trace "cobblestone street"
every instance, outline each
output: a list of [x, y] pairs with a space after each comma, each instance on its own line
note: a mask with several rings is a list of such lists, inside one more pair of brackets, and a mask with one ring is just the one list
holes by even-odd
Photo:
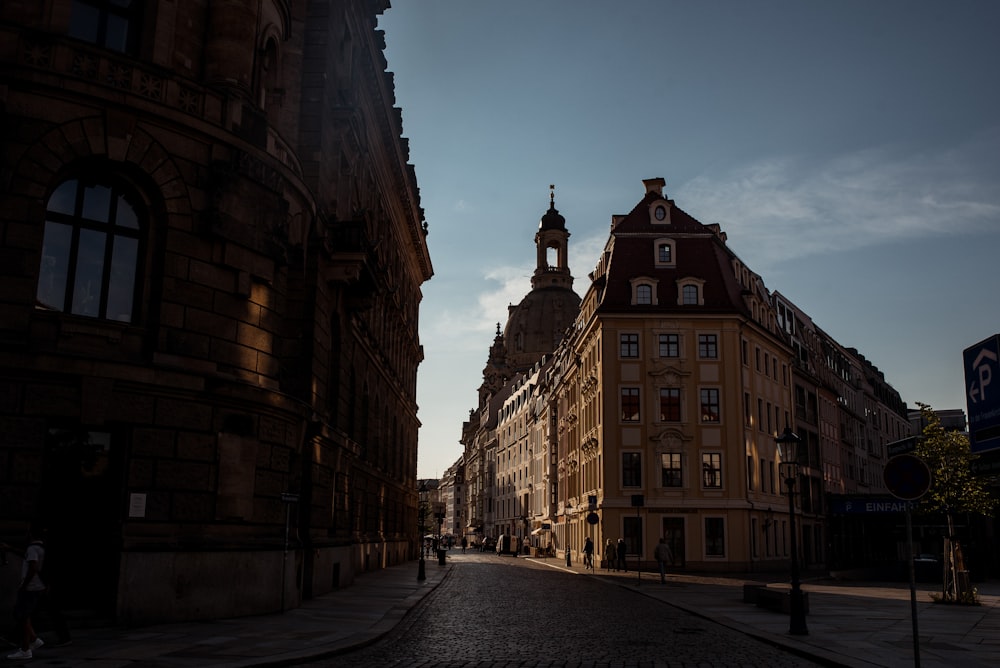
[[[637, 593], [632, 587], [548, 568], [524, 559], [469, 552], [463, 555], [457, 549], [448, 556], [455, 568], [438, 589], [406, 617], [391, 637], [366, 649], [309, 664], [313, 666], [572, 666], [765, 666], [770, 667], [819, 665]], [[646, 574], [641, 586], [660, 587], [654, 575]], [[437, 566], [432, 559], [427, 568]]]

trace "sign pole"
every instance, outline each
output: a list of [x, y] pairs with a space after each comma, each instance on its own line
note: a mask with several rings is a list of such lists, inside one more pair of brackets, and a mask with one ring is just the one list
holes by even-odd
[[931, 480], [931, 473], [925, 462], [917, 456], [910, 454], [900, 454], [889, 458], [883, 471], [883, 479], [887, 488], [893, 496], [905, 502], [907, 550], [909, 562], [910, 595], [914, 659], [914, 668], [920, 668], [919, 639], [915, 580], [915, 569], [913, 549], [911, 504], [925, 495], [929, 489]]
[[920, 668], [920, 660], [919, 637], [917, 607], [915, 581], [915, 571], [914, 556], [912, 534], [911, 504], [907, 501], [906, 506], [906, 532], [908, 545], [911, 614], [914, 658], [914, 668]]

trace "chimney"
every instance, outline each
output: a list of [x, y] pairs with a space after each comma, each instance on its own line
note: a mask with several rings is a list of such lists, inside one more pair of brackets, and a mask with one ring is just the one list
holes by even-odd
[[660, 178], [644, 179], [643, 181], [645, 188], [647, 194], [652, 192], [661, 197], [663, 196], [663, 189], [665, 186], [665, 179], [661, 177]]

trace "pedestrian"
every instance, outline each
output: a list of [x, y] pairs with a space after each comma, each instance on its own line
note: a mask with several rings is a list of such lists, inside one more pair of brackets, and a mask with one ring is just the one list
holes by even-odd
[[666, 567], [668, 563], [672, 563], [673, 557], [671, 549], [665, 538], [661, 537], [654, 551], [654, 557], [658, 563], [661, 580], [661, 584], [665, 584]]
[[[30, 527], [27, 536], [27, 545], [22, 563], [20, 582], [18, 587], [13, 614], [19, 635], [19, 650], [7, 656], [8, 659], [17, 660], [32, 659], [34, 651], [45, 643], [35, 633], [32, 623], [32, 618], [46, 587], [40, 576], [44, 565], [44, 545], [40, 528]], [[10, 548], [3, 546], [5, 550]]]
[[43, 528], [45, 554], [43, 575], [45, 590], [40, 600], [33, 624], [35, 628], [44, 627], [55, 633], [55, 639], [49, 637], [45, 644], [54, 647], [69, 645], [72, 640], [66, 617], [62, 611], [68, 583], [69, 544], [61, 540], [62, 532]]
[[616, 570], [623, 570], [624, 572], [628, 572], [626, 560], [626, 544], [623, 538], [619, 538], [618, 540], [616, 552], [617, 556], [617, 563]]
[[608, 538], [606, 541], [604, 552], [605, 568], [610, 571], [610, 570], [616, 566], [616, 551], [612, 539]]
[[466, 537], [464, 535], [461, 539], [461, 550], [464, 555], [466, 553], [466, 549], [468, 545], [468, 541]]
[[594, 569], [594, 545], [592, 540], [590, 537], [586, 537], [583, 549], [584, 555], [584, 562], [585, 568]]

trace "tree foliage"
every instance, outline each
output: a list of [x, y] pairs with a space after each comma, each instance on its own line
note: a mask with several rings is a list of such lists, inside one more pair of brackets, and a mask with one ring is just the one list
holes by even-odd
[[944, 430], [939, 418], [930, 407], [924, 404], [919, 404], [924, 427], [922, 437], [918, 441], [914, 454], [922, 459], [930, 469], [932, 479], [928, 493], [921, 499], [920, 508], [923, 512], [966, 513], [989, 515], [997, 503], [990, 495], [984, 481], [973, 474], [971, 463], [977, 456], [971, 452], [969, 438], [960, 432]]

